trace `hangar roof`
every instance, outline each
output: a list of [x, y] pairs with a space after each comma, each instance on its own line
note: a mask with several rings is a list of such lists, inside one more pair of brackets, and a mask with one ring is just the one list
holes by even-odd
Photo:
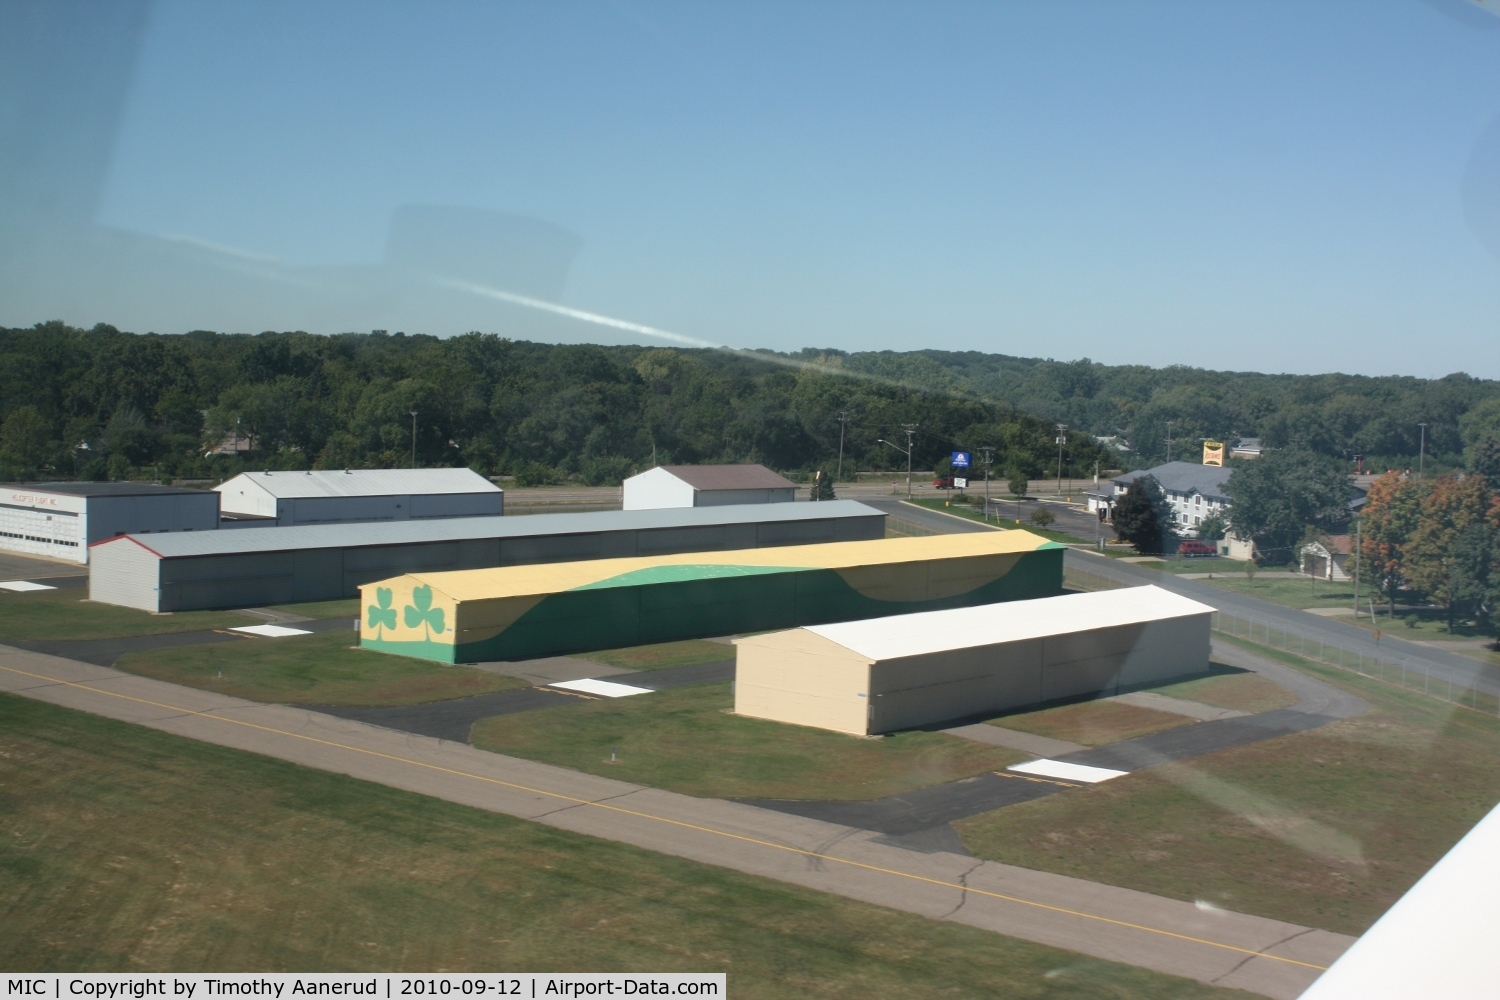
[[106, 497], [179, 495], [207, 495], [212, 491], [134, 482], [86, 482], [44, 482], [0, 485], [0, 489], [30, 493], [42, 493], [89, 498]]
[[[360, 547], [548, 535], [558, 535], [665, 528], [800, 521], [848, 517], [884, 517], [885, 513], [852, 500], [816, 503], [728, 505], [711, 507], [432, 519], [365, 523], [224, 529], [202, 532], [173, 532], [140, 536], [136, 541], [158, 555], [171, 558], [296, 550]], [[94, 543], [102, 546], [133, 537], [127, 535]]]
[[875, 661], [1016, 641], [1099, 628], [1142, 623], [1211, 612], [1214, 608], [1154, 586], [1146, 586], [1060, 596], [806, 627], [808, 631]]
[[[601, 588], [795, 570], [831, 569], [850, 570], [901, 563], [1018, 553], [1063, 547], [1024, 530], [972, 533], [925, 537], [803, 544], [792, 546], [601, 559], [465, 570], [406, 573], [457, 601], [476, 601], [558, 593], [565, 590]], [[809, 508], [812, 504], [745, 505], [742, 509], [763, 510], [779, 507]], [[709, 507], [694, 510], [725, 510], [729, 507]], [[818, 503], [822, 507], [851, 500]]]
[[390, 496], [502, 492], [496, 485], [468, 468], [433, 468], [435, 469], [282, 471], [247, 472], [234, 477], [215, 488], [220, 493], [235, 492], [252, 485], [278, 498], [313, 498], [371, 496]]
[[697, 489], [706, 491], [724, 490], [797, 488], [795, 483], [759, 464], [725, 465], [675, 465], [657, 467]]

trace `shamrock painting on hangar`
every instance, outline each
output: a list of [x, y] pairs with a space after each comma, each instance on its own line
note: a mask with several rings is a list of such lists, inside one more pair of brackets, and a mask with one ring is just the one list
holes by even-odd
[[1063, 547], [1023, 530], [557, 563], [406, 575], [362, 586], [361, 645], [366, 648], [452, 663], [520, 659], [706, 636], [719, 636], [1052, 595], [1061, 592]]
[[[423, 630], [423, 641], [430, 642], [434, 635], [441, 635], [445, 632], [448, 612], [442, 607], [433, 607], [433, 591], [430, 585], [416, 585], [409, 591], [409, 602], [402, 607], [402, 619], [408, 631]], [[374, 633], [380, 639], [397, 632], [397, 613], [394, 603], [394, 588], [386, 586], [375, 586], [364, 590], [373, 591], [375, 602], [367, 605], [367, 614], [362, 634]]]

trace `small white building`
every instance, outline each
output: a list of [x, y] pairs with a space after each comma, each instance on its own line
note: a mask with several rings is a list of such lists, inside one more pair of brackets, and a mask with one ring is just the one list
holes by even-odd
[[660, 466], [623, 480], [623, 508], [627, 510], [793, 502], [796, 498], [796, 484], [759, 464], [744, 465]]
[[215, 488], [220, 497], [225, 527], [280, 526], [501, 515], [503, 511], [503, 490], [468, 468], [439, 468], [415, 470], [265, 471], [240, 474]]
[[1351, 561], [1353, 549], [1351, 536], [1346, 534], [1325, 536], [1302, 547], [1299, 553], [1302, 574], [1330, 581], [1341, 582], [1351, 580], [1353, 566]]
[[219, 526], [219, 496], [211, 491], [128, 482], [55, 482], [0, 486], [0, 550], [85, 564], [89, 563], [89, 545], [120, 535], [213, 530]]
[[1111, 694], [1135, 686], [1208, 671], [1212, 607], [1152, 586], [1017, 601], [793, 629], [736, 639], [735, 713], [859, 735], [879, 734], [1064, 699]]

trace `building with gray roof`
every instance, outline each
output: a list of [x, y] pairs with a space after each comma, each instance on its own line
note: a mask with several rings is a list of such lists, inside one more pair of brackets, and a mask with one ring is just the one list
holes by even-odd
[[217, 486], [226, 527], [256, 527], [482, 516], [503, 514], [503, 490], [468, 468], [434, 468], [430, 469], [261, 471], [242, 473]]
[[1232, 502], [1224, 488], [1233, 473], [1232, 468], [1175, 461], [1144, 470], [1137, 470], [1115, 477], [1110, 484], [1089, 495], [1089, 509], [1096, 512], [1103, 510], [1105, 518], [1112, 517], [1114, 505], [1132, 484], [1143, 477], [1150, 476], [1160, 485], [1171, 505], [1178, 534], [1191, 537], [1204, 519], [1227, 510]]
[[623, 481], [623, 507], [627, 510], [793, 502], [796, 498], [796, 484], [760, 464], [719, 464], [658, 466]]
[[124, 533], [211, 532], [219, 526], [219, 495], [210, 491], [132, 482], [45, 482], [0, 485], [0, 550], [84, 564], [88, 562], [91, 544]]
[[483, 517], [263, 528], [252, 530], [118, 536], [94, 545], [90, 554], [90, 599], [157, 612], [307, 602], [356, 596], [361, 584], [410, 572], [465, 569], [563, 561], [874, 539], [884, 537], [884, 513], [854, 501], [833, 501], [814, 504], [772, 504], [496, 517]]

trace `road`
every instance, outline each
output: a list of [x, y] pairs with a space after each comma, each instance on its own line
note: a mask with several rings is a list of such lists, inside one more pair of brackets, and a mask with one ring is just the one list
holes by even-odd
[[1500, 668], [1457, 654], [1412, 642], [1388, 633], [1377, 639], [1371, 631], [1333, 619], [1311, 614], [1166, 573], [1077, 550], [1067, 552], [1065, 566], [1129, 585], [1153, 584], [1240, 617], [1250, 618], [1342, 646], [1348, 651], [1399, 662], [1405, 660], [1417, 669], [1427, 668], [1435, 680], [1451, 679], [1455, 685], [1474, 686], [1487, 693], [1500, 695]]
[[404, 733], [296, 707], [254, 703], [44, 654], [0, 646], [0, 690], [213, 743], [237, 748], [581, 833], [1099, 957], [1286, 1000], [1296, 997], [1353, 942], [1347, 936], [964, 856], [940, 849], [918, 850], [892, 844], [876, 833], [734, 802], [695, 798], [478, 750], [464, 744]]

